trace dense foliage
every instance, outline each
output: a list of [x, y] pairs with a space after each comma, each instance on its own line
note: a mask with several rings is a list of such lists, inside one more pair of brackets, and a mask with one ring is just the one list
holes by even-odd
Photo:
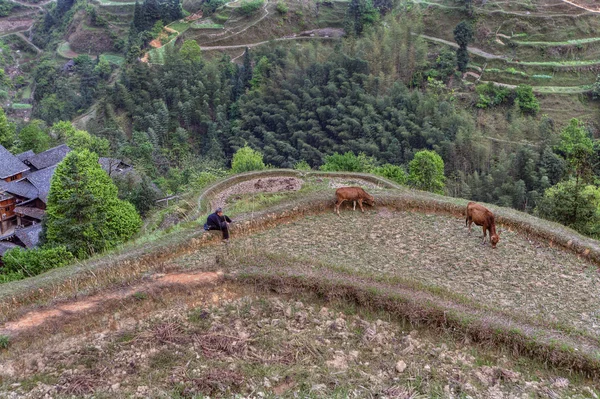
[[261, 170], [266, 168], [266, 167], [263, 161], [263, 155], [259, 152], [254, 150], [248, 146], [244, 146], [237, 151], [233, 156], [231, 167], [233, 173], [240, 173], [257, 170]]
[[4, 282], [17, 280], [37, 275], [54, 268], [65, 266], [74, 260], [73, 255], [63, 246], [38, 248], [28, 250], [18, 247], [11, 249], [5, 253], [2, 258], [4, 265], [0, 274], [0, 282]]
[[53, 246], [65, 246], [68, 251], [81, 258], [103, 251], [123, 242], [136, 233], [142, 222], [133, 205], [117, 198], [117, 188], [105, 171], [99, 165], [97, 155], [87, 150], [70, 152], [55, 170], [51, 183], [45, 221], [45, 239], [47, 244]]
[[444, 168], [444, 163], [441, 157], [436, 152], [424, 150], [416, 153], [413, 159], [409, 164], [409, 174], [408, 179], [411, 185], [416, 188], [421, 190], [435, 192], [433, 193], [443, 194], [445, 185]]

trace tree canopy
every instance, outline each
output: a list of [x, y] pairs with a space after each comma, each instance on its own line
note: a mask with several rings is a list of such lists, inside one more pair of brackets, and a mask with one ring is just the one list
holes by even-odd
[[117, 188], [105, 171], [99, 165], [98, 156], [86, 149], [82, 151], [71, 151], [57, 167], [52, 178], [46, 213], [45, 230], [45, 242], [51, 246], [64, 246], [72, 253], [81, 258], [103, 251], [123, 242], [136, 233], [141, 224], [141, 220], [134, 207], [130, 203], [117, 199]]

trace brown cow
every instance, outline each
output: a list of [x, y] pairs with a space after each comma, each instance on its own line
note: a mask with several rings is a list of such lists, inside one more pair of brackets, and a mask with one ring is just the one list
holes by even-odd
[[496, 231], [494, 216], [492, 212], [483, 206], [474, 202], [469, 202], [467, 206], [466, 215], [466, 224], [469, 229], [469, 235], [471, 232], [471, 227], [472, 223], [482, 227], [483, 231], [483, 239], [482, 246], [486, 241], [486, 230], [489, 231], [490, 240], [492, 248], [496, 248], [496, 244], [498, 243], [500, 238]]
[[364, 209], [362, 203], [364, 200], [368, 205], [373, 206], [374, 204], [374, 197], [369, 194], [363, 189], [360, 187], [344, 187], [336, 189], [336, 200], [334, 208], [334, 212], [338, 212], [337, 213], [339, 217], [339, 209], [341, 205], [344, 201], [354, 201], [354, 211], [356, 208], [356, 200], [360, 207], [362, 212], [364, 213]]

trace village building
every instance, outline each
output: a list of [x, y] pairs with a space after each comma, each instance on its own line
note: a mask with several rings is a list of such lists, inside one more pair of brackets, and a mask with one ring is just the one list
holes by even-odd
[[[14, 155], [0, 145], [0, 267], [2, 254], [16, 246], [27, 248], [37, 247], [42, 227], [41, 222], [45, 214], [52, 177], [57, 166], [71, 150], [68, 146], [63, 144], [40, 153], [36, 154], [31, 150], [20, 154]], [[124, 175], [133, 171], [132, 166], [118, 159], [101, 157], [98, 161], [102, 168], [111, 176]]]

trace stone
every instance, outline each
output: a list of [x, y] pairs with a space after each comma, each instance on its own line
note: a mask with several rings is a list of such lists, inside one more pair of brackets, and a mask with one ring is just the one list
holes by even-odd
[[395, 368], [398, 373], [402, 373], [406, 370], [407, 366], [405, 362], [403, 360], [399, 360], [396, 364]]

